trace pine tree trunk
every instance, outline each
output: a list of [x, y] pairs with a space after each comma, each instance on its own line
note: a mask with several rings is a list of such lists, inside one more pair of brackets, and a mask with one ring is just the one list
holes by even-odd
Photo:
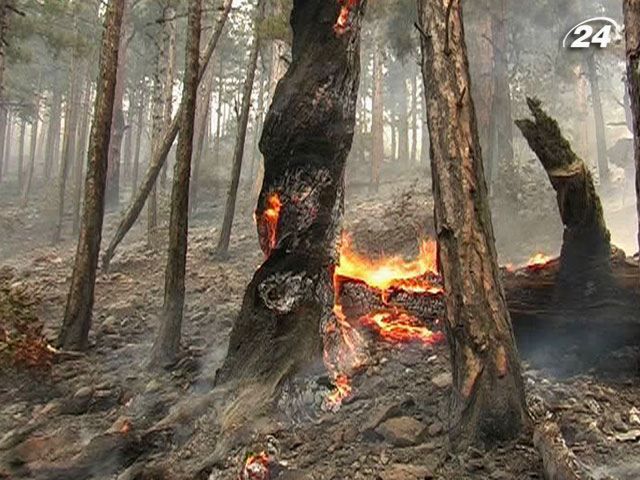
[[79, 130], [78, 144], [76, 152], [76, 158], [74, 188], [73, 221], [73, 233], [75, 237], [80, 232], [80, 224], [82, 201], [82, 180], [84, 172], [84, 167], [87, 156], [87, 142], [89, 123], [89, 113], [92, 87], [91, 82], [88, 78], [85, 83], [84, 96], [81, 109], [82, 115]]
[[381, 171], [384, 154], [384, 112], [383, 89], [383, 76], [382, 55], [380, 46], [376, 45], [374, 48], [373, 71], [372, 115], [371, 140], [372, 138], [371, 155], [371, 170], [370, 191], [377, 192], [379, 188]]
[[529, 420], [525, 404], [524, 387], [509, 314], [500, 280], [481, 152], [471, 88], [463, 25], [461, 3], [447, 0], [419, 0], [419, 20], [422, 26], [422, 67], [431, 145], [431, 156], [436, 228], [439, 249], [439, 262], [444, 280], [446, 313], [445, 324], [451, 351], [453, 383], [450, 411], [450, 438], [455, 449], [470, 444], [489, 446], [501, 441], [516, 438]]
[[412, 97], [411, 116], [412, 120], [411, 121], [412, 134], [411, 141], [411, 164], [415, 165], [417, 161], [417, 145], [418, 123], [418, 95], [417, 88], [418, 84], [417, 80], [417, 76], [412, 69], [411, 78], [411, 99]]
[[64, 135], [60, 166], [58, 173], [58, 190], [56, 222], [53, 228], [52, 243], [57, 244], [61, 240], [65, 208], [65, 200], [68, 172], [69, 168], [73, 163], [75, 152], [77, 128], [78, 95], [80, 79], [78, 71], [79, 57], [74, 53], [70, 69], [71, 85], [66, 103]]
[[487, 174], [487, 181], [490, 186], [497, 180], [502, 166], [513, 167], [513, 140], [511, 102], [507, 52], [507, 0], [493, 0], [494, 4], [492, 19], [492, 44], [494, 65], [493, 72], [493, 90], [491, 112], [491, 140], [488, 152], [490, 170]]
[[636, 171], [636, 181], [638, 236], [638, 244], [640, 250], [640, 0], [624, 0], [623, 5], [625, 25], [626, 51], [627, 84], [630, 98], [634, 141], [634, 156]]
[[130, 27], [130, 18], [131, 0], [125, 0], [125, 15], [123, 31], [120, 39], [119, 54], [119, 64], [117, 68], [118, 79], [117, 79], [113, 119], [111, 124], [112, 128], [110, 139], [108, 169], [107, 174], [106, 207], [108, 210], [117, 209], [120, 203], [121, 167], [122, 155], [122, 143], [126, 127], [123, 106], [126, 78], [126, 60], [128, 31]]
[[557, 122], [548, 116], [542, 109], [539, 101], [534, 99], [526, 99], [534, 119], [517, 120], [516, 124], [544, 167], [557, 194], [557, 201], [564, 228], [560, 270], [556, 281], [559, 298], [565, 303], [571, 302], [583, 305], [591, 298], [602, 297], [604, 292], [608, 292], [612, 285], [610, 260], [611, 256], [610, 234], [606, 227], [601, 203], [596, 191], [590, 171], [572, 150], [568, 141], [563, 137]]
[[606, 188], [609, 184], [609, 174], [607, 152], [605, 128], [601, 96], [597, 71], [593, 53], [588, 53], [586, 58], [587, 66], [587, 74], [591, 88], [593, 107], [597, 148], [597, 160], [600, 183], [602, 187]]
[[224, 91], [223, 74], [223, 58], [221, 54], [219, 63], [218, 80], [217, 104], [216, 119], [216, 129], [214, 153], [214, 169], [219, 166], [220, 158], [220, 148], [222, 128], [222, 121], [223, 101], [222, 99]]
[[25, 149], [26, 125], [26, 120], [22, 119], [20, 127], [19, 141], [18, 146], [19, 146], [17, 168], [17, 172], [18, 184], [17, 195], [21, 193], [24, 179], [24, 157]]
[[[124, 215], [103, 257], [103, 269], [108, 270], [109, 263], [117, 247], [135, 222], [156, 182], [157, 178], [180, 128], [181, 106], [158, 145], [153, 146], [152, 156], [145, 176], [139, 189]], [[206, 49], [199, 73], [199, 80], [201, 81], [220, 37], [231, 8], [232, 0], [224, 0], [223, 7]]]
[[245, 146], [247, 129], [251, 104], [251, 99], [260, 48], [260, 39], [258, 33], [258, 27], [264, 16], [264, 5], [266, 0], [259, 0], [258, 7], [258, 15], [255, 21], [253, 43], [250, 52], [242, 94], [242, 103], [239, 117], [232, 164], [231, 181], [227, 197], [224, 218], [216, 251], [217, 257], [224, 258], [228, 257], [228, 250], [235, 211], [237, 194], [240, 178]]
[[406, 79], [403, 78], [401, 82], [400, 94], [399, 103], [398, 101], [399, 112], [397, 124], [398, 140], [398, 159], [401, 164], [406, 165], [410, 164], [409, 139], [409, 121], [408, 104], [407, 99], [410, 98], [406, 83]]
[[5, 175], [9, 176], [8, 175], [10, 169], [10, 165], [12, 150], [13, 123], [12, 113], [8, 110], [7, 124], [7, 128], [5, 144], [4, 161]]
[[160, 320], [160, 327], [152, 349], [150, 366], [162, 367], [174, 364], [179, 352], [185, 293], [185, 276], [187, 249], [188, 227], [189, 189], [193, 148], [194, 124], [199, 76], [199, 62], [202, 7], [202, 0], [190, 0], [189, 5], [185, 64], [183, 101], [180, 135], [178, 141], [176, 161], [171, 199], [171, 211], [169, 233], [169, 246], [165, 276], [164, 304]]
[[131, 178], [132, 170], [131, 172], [132, 166], [133, 132], [133, 125], [135, 117], [135, 110], [133, 106], [138, 103], [136, 97], [142, 93], [140, 92], [132, 92], [130, 91], [128, 95], [129, 104], [127, 112], [127, 118], [125, 128], [123, 155], [123, 179], [129, 182]]
[[[330, 270], [335, 266], [335, 247], [340, 229], [343, 209], [345, 164], [353, 138], [358, 91], [360, 27], [365, 1], [352, 11], [350, 28], [342, 34], [334, 32], [333, 25], [338, 16], [340, 6], [335, 2], [294, 0], [291, 21], [293, 31], [292, 60], [288, 71], [278, 85], [265, 122], [260, 145], [265, 161], [265, 175], [256, 213], [260, 243], [267, 258], [255, 274], [246, 291], [241, 311], [233, 327], [227, 357], [217, 378], [218, 382], [239, 381], [249, 388], [255, 382], [266, 384], [265, 391], [272, 392], [294, 373], [317, 366], [322, 357], [321, 325], [326, 326], [332, 321], [333, 290]], [[281, 205], [275, 227], [269, 220], [274, 203]]]
[[50, 109], [48, 130], [45, 151], [44, 178], [48, 181], [51, 177], [55, 167], [55, 158], [56, 138], [59, 138], [60, 132], [60, 122], [62, 95], [58, 88], [55, 88], [52, 96]]
[[[163, 110], [164, 126], [170, 125], [173, 112], [173, 89], [175, 81], [176, 71], [177, 33], [176, 24], [176, 10], [171, 6], [167, 6], [164, 11], [163, 18], [163, 51], [166, 56], [164, 59], [165, 63], [163, 82]], [[167, 171], [169, 162], [165, 161], [162, 168], [160, 184], [163, 190], [166, 190]]]
[[200, 168], [204, 154], [204, 147], [205, 141], [208, 131], [208, 123], [210, 119], [211, 95], [213, 87], [213, 70], [211, 67], [207, 73], [206, 78], [200, 88], [199, 107], [196, 111], [195, 149], [194, 153], [192, 177], [191, 181], [189, 199], [189, 214], [193, 213], [197, 209], [198, 193], [198, 188]]
[[32, 183], [35, 165], [37, 145], [39, 122], [40, 101], [37, 99], [34, 106], [34, 116], [31, 128], [30, 137], [30, 150], [29, 163], [24, 182], [24, 184], [21, 184], [22, 188], [22, 208], [26, 207], [27, 205]]
[[13, 12], [8, 1], [5, 0], [0, 3], [0, 181], [2, 181], [5, 169], [5, 160], [4, 156], [5, 150], [5, 138], [7, 126], [8, 110], [5, 104], [5, 86], [4, 75], [6, 67], [6, 53], [7, 39], [10, 22], [10, 16]]
[[105, 205], [106, 173], [108, 166], [108, 154], [114, 105], [118, 62], [118, 54], [124, 9], [124, 0], [110, 0], [107, 8], [100, 56], [98, 81], [96, 89], [96, 97], [89, 144], [89, 151], [85, 184], [81, 231], [79, 238], [69, 294], [66, 306], [63, 323], [57, 342], [63, 349], [84, 350], [88, 347], [88, 336], [91, 325], [95, 283]]
[[143, 122], [145, 117], [146, 98], [145, 91], [143, 89], [139, 96], [139, 100], [136, 127], [136, 136], [135, 151], [133, 161], [132, 175], [131, 179], [132, 197], [133, 198], [138, 187], [139, 166], [142, 140], [142, 134], [144, 130]]

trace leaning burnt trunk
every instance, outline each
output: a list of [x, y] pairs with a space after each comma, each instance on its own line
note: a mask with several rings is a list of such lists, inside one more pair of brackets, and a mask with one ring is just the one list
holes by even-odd
[[558, 205], [564, 228], [560, 270], [557, 281], [557, 292], [562, 301], [581, 302], [595, 293], [600, 295], [612, 285], [610, 275], [611, 269], [610, 260], [611, 254], [610, 235], [605, 223], [601, 202], [596, 192], [592, 176], [585, 164], [573, 151], [568, 141], [563, 137], [557, 122], [543, 111], [539, 100], [528, 98], [527, 101], [534, 120], [524, 119], [515, 122], [545, 169], [556, 192]]
[[272, 104], [265, 121], [260, 147], [265, 160], [265, 173], [256, 213], [260, 243], [267, 258], [255, 274], [246, 291], [241, 311], [232, 330], [227, 358], [218, 376], [218, 383], [235, 380], [245, 383], [258, 382], [273, 388], [292, 373], [322, 364], [321, 322], [330, 320], [333, 301], [331, 274], [335, 261], [335, 247], [343, 210], [344, 171], [353, 136], [359, 75], [359, 54], [360, 24], [364, 2], [350, 13], [350, 25], [343, 30], [334, 27], [339, 8], [338, 3], [321, 0], [294, 0], [291, 18], [293, 32], [292, 61], [286, 74], [277, 86]]

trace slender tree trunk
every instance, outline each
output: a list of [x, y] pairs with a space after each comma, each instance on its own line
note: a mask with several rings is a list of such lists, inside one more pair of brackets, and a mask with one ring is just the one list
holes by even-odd
[[26, 207], [27, 205], [32, 183], [35, 165], [39, 124], [40, 104], [40, 99], [37, 97], [34, 107], [34, 117], [31, 128], [30, 139], [30, 155], [28, 169], [26, 173], [26, 177], [24, 180], [24, 184], [21, 184], [22, 188], [22, 208]]
[[215, 146], [214, 151], [214, 166], [216, 169], [219, 165], [220, 159], [220, 148], [221, 138], [223, 103], [224, 84], [223, 79], [223, 58], [221, 54], [219, 63], [218, 80], [217, 104], [216, 125]]
[[143, 120], [145, 116], [146, 96], [143, 88], [139, 96], [139, 100], [137, 116], [136, 131], [136, 140], [131, 181], [132, 191], [132, 196], [133, 198], [138, 187], [139, 165], [141, 148], [142, 138], [142, 134], [144, 130]]
[[[241, 311], [233, 327], [227, 357], [217, 378], [218, 382], [237, 381], [250, 390], [255, 382], [266, 386], [257, 391], [273, 393], [292, 373], [316, 366], [322, 357], [321, 325], [335, 324], [332, 316], [333, 296], [331, 270], [335, 262], [335, 247], [341, 224], [344, 194], [344, 170], [354, 134], [358, 87], [360, 27], [365, 1], [353, 7], [349, 28], [342, 33], [334, 31], [333, 24], [338, 17], [340, 5], [336, 2], [294, 0], [291, 21], [293, 31], [292, 60], [288, 71], [279, 83], [264, 125], [260, 146], [265, 160], [265, 174], [256, 214], [260, 243], [267, 258], [255, 274], [246, 291]], [[280, 205], [277, 221], [273, 222], [273, 205]], [[250, 395], [253, 410], [258, 395]]]
[[[107, 269], [116, 248], [133, 225], [139, 214], [144, 206], [145, 202], [155, 183], [179, 130], [182, 105], [181, 106], [159, 145], [154, 145], [152, 155], [147, 172], [137, 193], [124, 215], [104, 255], [104, 268]], [[222, 11], [209, 41], [199, 73], [199, 81], [201, 81], [220, 37], [231, 8], [232, 0], [224, 0]]]
[[205, 141], [208, 131], [208, 126], [211, 102], [211, 96], [213, 85], [213, 70], [209, 69], [208, 77], [204, 82], [203, 88], [201, 90], [200, 105], [196, 112], [196, 135], [195, 146], [192, 177], [190, 188], [189, 203], [189, 214], [193, 213], [197, 209], [198, 193], [198, 188], [200, 168], [204, 154], [204, 147]]
[[105, 205], [106, 173], [108, 166], [108, 154], [114, 105], [118, 62], [118, 54], [124, 9], [124, 0], [110, 0], [107, 8], [100, 57], [96, 99], [90, 138], [88, 163], [85, 184], [81, 231], [78, 243], [70, 289], [65, 311], [63, 323], [58, 339], [59, 344], [62, 348], [83, 350], [88, 347], [88, 336], [91, 325], [95, 283]]
[[126, 60], [128, 31], [130, 27], [130, 18], [131, 0], [125, 0], [125, 15], [123, 31], [120, 39], [119, 54], [119, 64], [117, 70], [118, 77], [117, 79], [115, 99], [109, 150], [109, 156], [107, 176], [106, 207], [108, 210], [117, 209], [120, 203], [120, 197], [122, 149], [122, 143], [125, 130], [125, 120], [123, 106], [126, 78]]
[[638, 232], [638, 244], [640, 249], [640, 0], [624, 0], [623, 4], [626, 44], [627, 83], [630, 99], [634, 141], [634, 157], [636, 169], [637, 220]]
[[24, 158], [25, 148], [26, 124], [26, 120], [22, 119], [20, 127], [19, 142], [19, 147], [17, 169], [18, 187], [17, 192], [17, 196], [21, 191], [24, 179], [23, 177], [24, 173]]
[[609, 174], [607, 154], [606, 137], [604, 120], [599, 82], [595, 61], [593, 53], [588, 53], [586, 59], [588, 76], [591, 88], [595, 124], [595, 128], [597, 148], [597, 160], [600, 182], [601, 186], [605, 188], [609, 186]]
[[411, 76], [411, 96], [412, 100], [411, 107], [411, 126], [412, 130], [411, 143], [411, 164], [415, 165], [417, 161], [417, 144], [418, 122], [418, 101], [417, 84], [418, 86], [417, 78], [417, 74], [412, 71]]
[[[162, 50], [158, 50], [152, 102], [152, 129], [151, 142], [152, 150], [155, 150], [159, 145], [165, 126], [164, 123], [163, 90], [163, 82], [165, 66], [165, 58]], [[157, 227], [157, 180], [155, 180], [149, 196], [149, 200], [147, 208], [147, 244], [152, 247], [154, 244], [155, 231]]]
[[78, 145], [76, 153], [75, 177], [74, 186], [73, 224], [73, 232], [74, 236], [78, 234], [80, 230], [80, 225], [82, 201], [82, 180], [84, 172], [84, 166], [87, 155], [87, 142], [89, 123], [89, 113], [91, 97], [91, 82], [88, 78], [85, 84], [84, 97], [82, 101], [82, 105], [81, 109], [82, 115], [79, 130], [79, 134]]
[[219, 257], [224, 258], [228, 256], [228, 250], [235, 211], [237, 194], [240, 178], [245, 146], [246, 136], [251, 104], [251, 99], [260, 46], [260, 38], [258, 32], [258, 27], [264, 16], [264, 8], [265, 0], [259, 0], [257, 17], [255, 21], [253, 43], [250, 52], [242, 94], [242, 103], [238, 121], [233, 158], [231, 181], [227, 197], [224, 218], [216, 252]]
[[398, 104], [399, 112], [397, 123], [398, 141], [398, 161], [404, 165], [410, 164], [409, 139], [409, 121], [408, 104], [407, 99], [410, 98], [405, 77], [401, 80], [400, 96]]
[[423, 97], [421, 116], [422, 127], [421, 138], [421, 143], [420, 162], [430, 168], [430, 138], [429, 134], [427, 117], [426, 106], [425, 93]]
[[[168, 126], [171, 122], [173, 110], [173, 89], [175, 81], [176, 71], [177, 33], [176, 24], [176, 11], [171, 5], [164, 9], [163, 28], [164, 43], [163, 51], [166, 55], [163, 83], [163, 111], [164, 125]], [[160, 185], [164, 191], [166, 188], [168, 161], [165, 161], [162, 168]]]
[[5, 152], [5, 138], [7, 126], [8, 109], [5, 105], [5, 89], [4, 74], [6, 66], [6, 46], [8, 42], [7, 38], [10, 24], [10, 15], [13, 14], [12, 1], [4, 0], [0, 4], [0, 182], [2, 181], [5, 168], [4, 166], [5, 162], [4, 154]]
[[10, 168], [10, 164], [12, 151], [13, 122], [12, 114], [8, 110], [7, 124], [7, 128], [5, 144], [4, 160], [5, 176], [8, 176]]
[[377, 192], [379, 188], [381, 171], [384, 154], [384, 112], [383, 89], [383, 71], [381, 47], [377, 45], [374, 47], [373, 72], [372, 116], [371, 139], [372, 137], [371, 158], [371, 170], [370, 191]]
[[472, 100], [463, 24], [461, 3], [447, 0], [419, 0], [419, 21], [422, 27], [422, 69], [427, 105], [428, 124], [431, 137], [431, 155], [436, 227], [439, 249], [439, 260], [445, 285], [446, 327], [451, 353], [453, 376], [452, 400], [450, 406], [450, 435], [454, 448], [470, 444], [491, 445], [504, 440], [516, 438], [529, 421], [525, 401], [523, 381], [509, 314], [500, 280], [475, 112]]
[[133, 125], [136, 113], [134, 107], [138, 102], [136, 101], [138, 96], [142, 94], [142, 91], [134, 92], [130, 91], [128, 95], [129, 105], [127, 112], [127, 119], [125, 129], [123, 155], [123, 179], [129, 182], [131, 178], [133, 139]]
[[169, 246], [165, 278], [164, 303], [160, 321], [160, 327], [152, 349], [151, 365], [158, 367], [171, 365], [175, 363], [179, 350], [185, 291], [185, 278], [188, 230], [189, 188], [193, 147], [194, 124], [199, 76], [199, 62], [202, 7], [202, 0], [190, 0], [189, 5], [185, 66], [183, 103], [180, 133], [177, 150], [177, 159], [175, 167], [172, 192], [169, 237]]
[[53, 93], [51, 101], [47, 139], [45, 150], [44, 179], [48, 180], [50, 179], [54, 170], [55, 161], [56, 138], [59, 138], [60, 132], [60, 123], [62, 95], [58, 87], [55, 87]]
[[73, 164], [75, 152], [77, 125], [78, 95], [80, 76], [77, 70], [79, 66], [79, 58], [75, 53], [72, 62], [70, 71], [71, 77], [71, 85], [66, 104], [64, 136], [60, 167], [58, 173], [58, 188], [57, 211], [56, 222], [53, 228], [52, 241], [53, 245], [61, 241], [65, 207], [65, 201], [67, 181], [69, 167]]

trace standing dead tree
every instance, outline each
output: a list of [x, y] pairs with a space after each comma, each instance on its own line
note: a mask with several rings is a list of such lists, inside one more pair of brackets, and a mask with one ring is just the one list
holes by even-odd
[[527, 102], [534, 120], [527, 119], [517, 120], [516, 124], [545, 169], [556, 192], [558, 205], [562, 221], [565, 226], [561, 254], [561, 264], [557, 282], [557, 291], [564, 301], [581, 301], [593, 291], [606, 291], [611, 285], [611, 269], [610, 260], [611, 254], [610, 235], [605, 223], [601, 202], [596, 192], [592, 176], [585, 164], [573, 151], [568, 141], [563, 137], [557, 122], [542, 111], [540, 100], [528, 98]]
[[289, 69], [278, 85], [264, 125], [260, 146], [265, 162], [265, 173], [256, 213], [260, 243], [267, 258], [255, 274], [246, 291], [241, 311], [233, 326], [227, 357], [216, 382], [238, 382], [251, 390], [251, 385], [263, 385], [267, 398], [274, 394], [276, 387], [296, 372], [321, 364], [322, 352], [321, 323], [331, 320], [333, 301], [331, 270], [335, 263], [335, 247], [342, 219], [345, 167], [354, 132], [360, 65], [359, 59], [360, 27], [366, 1], [361, 2], [349, 12], [349, 26], [333, 29], [341, 7], [337, 2], [294, 0], [291, 18], [293, 34], [292, 59]]
[[439, 251], [439, 262], [444, 280], [446, 313], [445, 324], [451, 351], [453, 382], [450, 418], [450, 437], [455, 448], [471, 443], [485, 445], [517, 437], [529, 420], [525, 402], [523, 381], [510, 318], [500, 280], [474, 105], [472, 98], [460, 0], [418, 0], [422, 55], [422, 67], [430, 139], [436, 228]]
[[[134, 224], [145, 204], [146, 200], [155, 184], [162, 167], [178, 134], [183, 107], [181, 102], [179, 109], [159, 144], [154, 146], [149, 166], [138, 191], [125, 213], [119, 224], [115, 234], [104, 253], [103, 260], [103, 269], [106, 271], [117, 247]], [[224, 0], [222, 11], [207, 46], [200, 66], [198, 80], [201, 81], [220, 37], [231, 8], [232, 0]]]
[[100, 64], [94, 115], [90, 138], [89, 155], [85, 184], [84, 205], [80, 235], [78, 243], [70, 289], [58, 343], [62, 348], [83, 350], [87, 348], [94, 298], [94, 291], [104, 213], [107, 163], [116, 84], [119, 44], [125, 0], [110, 0], [107, 10], [100, 59]]

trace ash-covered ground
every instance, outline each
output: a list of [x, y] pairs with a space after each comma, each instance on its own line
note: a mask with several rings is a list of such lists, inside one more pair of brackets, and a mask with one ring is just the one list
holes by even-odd
[[[46, 358], [27, 358], [17, 366], [10, 362], [10, 347], [3, 347], [0, 374], [0, 478], [72, 479], [237, 479], [248, 456], [268, 452], [272, 478], [317, 480], [542, 479], [542, 462], [529, 436], [486, 453], [471, 449], [452, 455], [447, 442], [448, 402], [451, 380], [447, 346], [397, 345], [371, 340], [367, 364], [353, 380], [353, 394], [336, 413], [321, 409], [323, 397], [332, 390], [327, 376], [302, 377], [292, 395], [282, 397], [278, 412], [267, 417], [257, 415], [250, 422], [220, 425], [234, 394], [213, 389], [215, 373], [224, 359], [227, 339], [247, 284], [262, 259], [249, 209], [239, 204], [228, 262], [216, 260], [213, 255], [222, 211], [219, 207], [202, 208], [194, 217], [190, 231], [187, 276], [187, 298], [183, 326], [184, 357], [171, 371], [160, 374], [147, 371], [145, 367], [162, 302], [166, 231], [159, 231], [156, 248], [147, 246], [141, 226], [136, 227], [114, 259], [109, 274], [99, 274], [90, 349], [86, 354], [58, 353]], [[529, 404], [535, 419], [552, 417], [560, 427], [569, 448], [593, 471], [593, 478], [640, 479], [640, 383], [638, 379], [639, 348], [623, 344], [585, 357], [579, 336], [550, 353], [554, 362], [540, 361], [549, 351], [529, 346], [523, 361]], [[44, 337], [53, 341], [61, 321], [75, 246], [70, 239], [58, 248], [48, 247], [45, 235], [46, 215], [35, 209], [13, 216], [9, 207], [3, 217], [2, 246], [3, 266], [0, 276], [0, 326], [6, 329], [18, 322], [42, 325]], [[374, 198], [365, 191], [349, 193], [345, 224], [359, 250], [373, 256], [385, 253], [415, 255], [419, 238], [433, 231], [429, 193], [413, 182], [388, 183]], [[501, 262], [519, 264], [544, 246], [550, 254], [561, 242], [556, 218], [528, 233], [517, 222], [496, 220]], [[104, 239], [108, 237], [119, 215], [110, 213]], [[570, 369], [555, 368], [565, 363]]]

